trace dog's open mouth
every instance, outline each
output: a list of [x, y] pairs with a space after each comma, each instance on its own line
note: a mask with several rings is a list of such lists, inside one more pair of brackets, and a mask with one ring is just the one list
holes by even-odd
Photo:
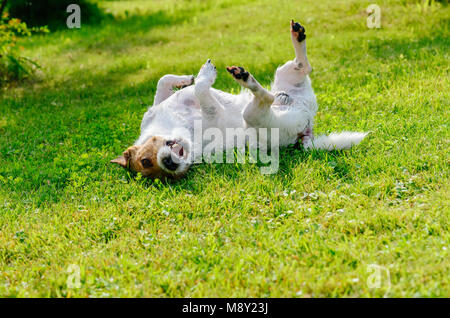
[[166, 142], [166, 145], [171, 149], [172, 153], [173, 153], [179, 157], [183, 158], [185, 154], [185, 152], [184, 147], [175, 140], [170, 140]]

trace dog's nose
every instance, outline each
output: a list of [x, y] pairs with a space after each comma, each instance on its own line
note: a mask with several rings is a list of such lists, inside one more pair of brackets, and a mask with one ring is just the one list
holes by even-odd
[[175, 171], [178, 167], [179, 165], [172, 160], [171, 156], [170, 156], [163, 158], [162, 162], [166, 168], [172, 171]]

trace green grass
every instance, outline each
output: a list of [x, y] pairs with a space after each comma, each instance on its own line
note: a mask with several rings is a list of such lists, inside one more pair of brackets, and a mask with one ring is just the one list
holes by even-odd
[[[0, 94], [0, 295], [11, 297], [109, 297], [116, 296], [177, 297], [383, 297], [450, 297], [449, 226], [449, 32], [450, 10], [446, 6], [420, 13], [414, 1], [376, 0], [382, 11], [382, 29], [367, 29], [365, 8], [375, 1], [250, 1], [232, 0], [210, 1], [159, 1], [108, 1], [101, 4], [117, 18], [77, 30], [64, 30], [22, 41], [25, 55], [37, 59], [44, 68], [39, 80], [17, 85]], [[215, 88], [232, 91], [240, 89], [223, 68], [227, 65], [245, 65], [263, 85], [269, 85], [276, 66], [294, 57], [288, 29], [291, 17], [299, 20], [306, 26], [309, 57], [314, 70], [311, 76], [319, 104], [316, 133], [348, 130], [372, 132], [361, 145], [347, 152], [305, 152], [292, 148], [282, 149], [280, 171], [273, 175], [261, 175], [256, 164], [204, 164], [193, 167], [187, 177], [179, 182], [161, 183], [134, 177], [108, 162], [138, 138], [140, 121], [153, 96], [158, 78], [167, 73], [195, 74], [206, 59], [211, 57], [219, 70]], [[389, 269], [391, 285], [389, 292], [384, 275], [380, 289], [368, 284], [370, 263]], [[70, 264], [81, 267], [81, 288], [71, 290], [66, 283]]]

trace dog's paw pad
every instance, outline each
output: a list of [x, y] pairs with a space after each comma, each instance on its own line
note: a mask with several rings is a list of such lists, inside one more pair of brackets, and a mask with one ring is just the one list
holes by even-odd
[[231, 67], [227, 67], [227, 71], [236, 79], [238, 80], [242, 80], [245, 82], [247, 81], [249, 76], [249, 72], [245, 71], [246, 70], [242, 67], [232, 66]]
[[194, 75], [189, 75], [191, 76], [187, 76], [187, 78], [179, 82], [175, 87], [179, 89], [180, 89], [193, 85], [194, 83], [195, 78]]
[[297, 22], [294, 22], [294, 20], [291, 20], [291, 32], [300, 43], [306, 39], [305, 28]]

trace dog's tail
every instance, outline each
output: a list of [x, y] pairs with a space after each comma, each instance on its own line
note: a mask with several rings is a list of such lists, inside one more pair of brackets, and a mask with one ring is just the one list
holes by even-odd
[[304, 148], [307, 150], [316, 149], [329, 150], [327, 151], [335, 150], [348, 149], [355, 145], [359, 144], [364, 138], [368, 133], [354, 132], [343, 132], [339, 133], [332, 133], [329, 135], [322, 135], [316, 136], [304, 144]]

